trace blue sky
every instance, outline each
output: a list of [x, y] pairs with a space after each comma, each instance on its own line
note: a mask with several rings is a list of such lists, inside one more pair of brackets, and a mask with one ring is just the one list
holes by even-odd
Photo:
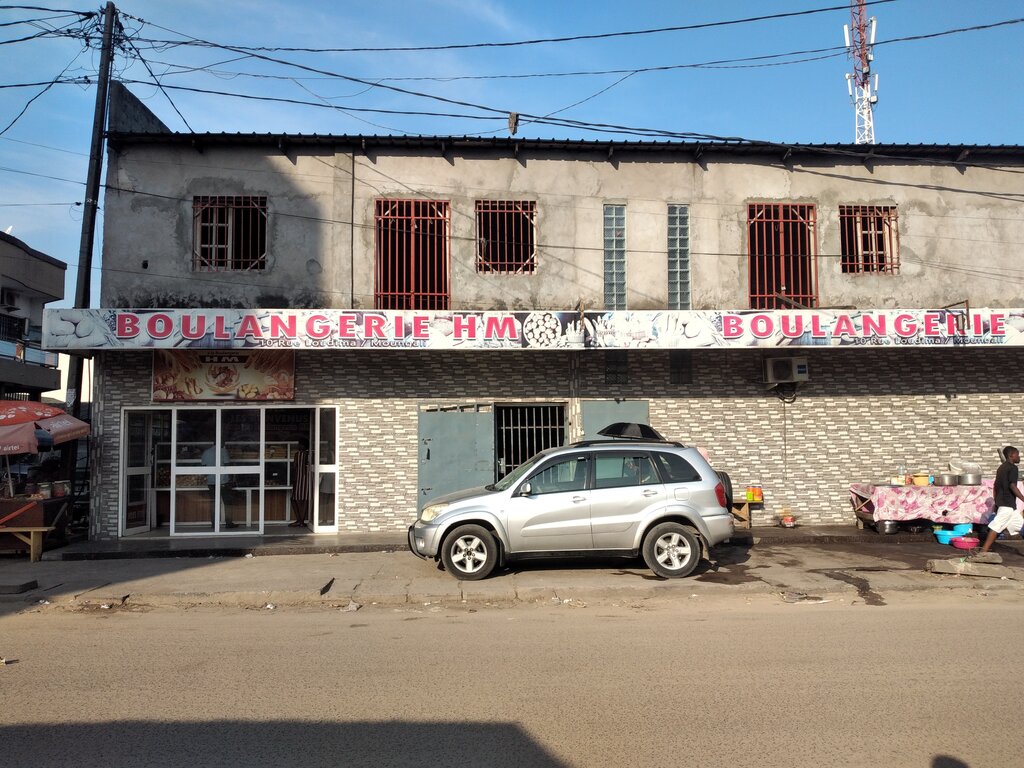
[[[504, 118], [479, 120], [352, 112], [351, 108], [488, 114], [248, 57], [216, 48], [154, 46], [141, 40], [198, 38], [222, 45], [328, 48], [422, 46], [560, 37], [695, 24], [843, 5], [841, 0], [751, 0], [652, 2], [496, 0], [380, 0], [376, 3], [237, 0], [124, 0], [116, 8], [149, 23], [122, 18], [141, 53], [163, 84], [332, 104], [342, 109], [328, 109], [167, 90], [193, 131], [346, 134], [507, 134]], [[716, 28], [585, 41], [467, 50], [337, 53], [268, 52], [263, 55], [295, 64], [501, 110], [671, 131], [793, 142], [853, 142], [854, 119], [844, 79], [852, 64], [845, 55], [780, 66], [749, 68], [689, 68], [650, 73], [516, 79], [384, 81], [380, 78], [436, 78], [635, 69], [696, 63], [842, 46], [846, 10]], [[874, 70], [881, 80], [874, 124], [879, 143], [1019, 144], [1024, 122], [1024, 23], [913, 42], [884, 41], [1024, 17], [1024, 0], [898, 0], [867, 8], [878, 20]], [[69, 264], [66, 296], [73, 297], [83, 197], [95, 85], [58, 84], [39, 97], [0, 139], [0, 229]], [[65, 76], [95, 75], [100, 55], [71, 38], [46, 38], [0, 46], [0, 84], [47, 82], [69, 65]], [[153, 85], [128, 85], [173, 131], [189, 130], [163, 94]], [[15, 118], [38, 88], [0, 89], [0, 130]], [[518, 134], [525, 137], [632, 138], [524, 122]], [[118, 50], [113, 71], [122, 80], [151, 81], [145, 66]], [[0, 6], [0, 23], [55, 15], [36, 11], [8, 10]], [[0, 28], [0, 40], [18, 39], [39, 29], [15, 24]], [[62, 2], [51, 6], [89, 11], [97, 6]], [[71, 183], [28, 174], [60, 177]]]

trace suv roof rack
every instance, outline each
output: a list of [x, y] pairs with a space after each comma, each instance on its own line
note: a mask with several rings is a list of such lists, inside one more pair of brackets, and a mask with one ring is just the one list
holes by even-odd
[[644, 438], [621, 438], [619, 439], [587, 439], [571, 443], [571, 447], [586, 447], [598, 445], [616, 445], [620, 446], [641, 445], [655, 445], [679, 447], [687, 447], [678, 441], [672, 441], [665, 439], [660, 440]]

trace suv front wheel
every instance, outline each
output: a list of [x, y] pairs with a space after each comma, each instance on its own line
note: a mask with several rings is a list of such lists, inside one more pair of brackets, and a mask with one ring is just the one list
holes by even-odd
[[464, 580], [479, 580], [487, 577], [492, 571], [497, 563], [498, 556], [497, 545], [491, 532], [479, 525], [465, 525], [456, 528], [446, 536], [441, 551], [442, 561], [446, 570], [455, 577]]
[[647, 534], [644, 540], [642, 550], [643, 557], [647, 565], [655, 574], [664, 578], [676, 578], [688, 576], [699, 563], [701, 555], [701, 547], [696, 535], [691, 529], [675, 522], [666, 522], [654, 526]]

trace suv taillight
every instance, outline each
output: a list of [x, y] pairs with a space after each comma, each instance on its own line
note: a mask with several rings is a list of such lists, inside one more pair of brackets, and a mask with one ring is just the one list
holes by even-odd
[[727, 499], [724, 484], [720, 483], [716, 485], [715, 491], [718, 503], [720, 507], [727, 508]]

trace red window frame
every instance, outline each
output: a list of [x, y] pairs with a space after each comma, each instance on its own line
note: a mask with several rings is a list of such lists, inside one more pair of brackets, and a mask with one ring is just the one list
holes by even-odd
[[536, 202], [525, 200], [477, 200], [475, 205], [477, 234], [477, 253], [476, 272], [511, 273], [534, 273], [536, 269], [536, 254], [535, 231]]
[[816, 205], [812, 204], [782, 203], [749, 203], [748, 208], [748, 267], [750, 308], [759, 309], [791, 308], [795, 305], [813, 307], [818, 306], [818, 262]]
[[841, 266], [842, 272], [850, 274], [871, 273], [898, 274], [900, 266], [899, 257], [899, 236], [897, 207], [893, 205], [841, 205], [839, 209]]
[[374, 305], [376, 309], [416, 309], [441, 310], [450, 308], [450, 202], [443, 200], [431, 200], [383, 198], [375, 200], [375, 272]]

